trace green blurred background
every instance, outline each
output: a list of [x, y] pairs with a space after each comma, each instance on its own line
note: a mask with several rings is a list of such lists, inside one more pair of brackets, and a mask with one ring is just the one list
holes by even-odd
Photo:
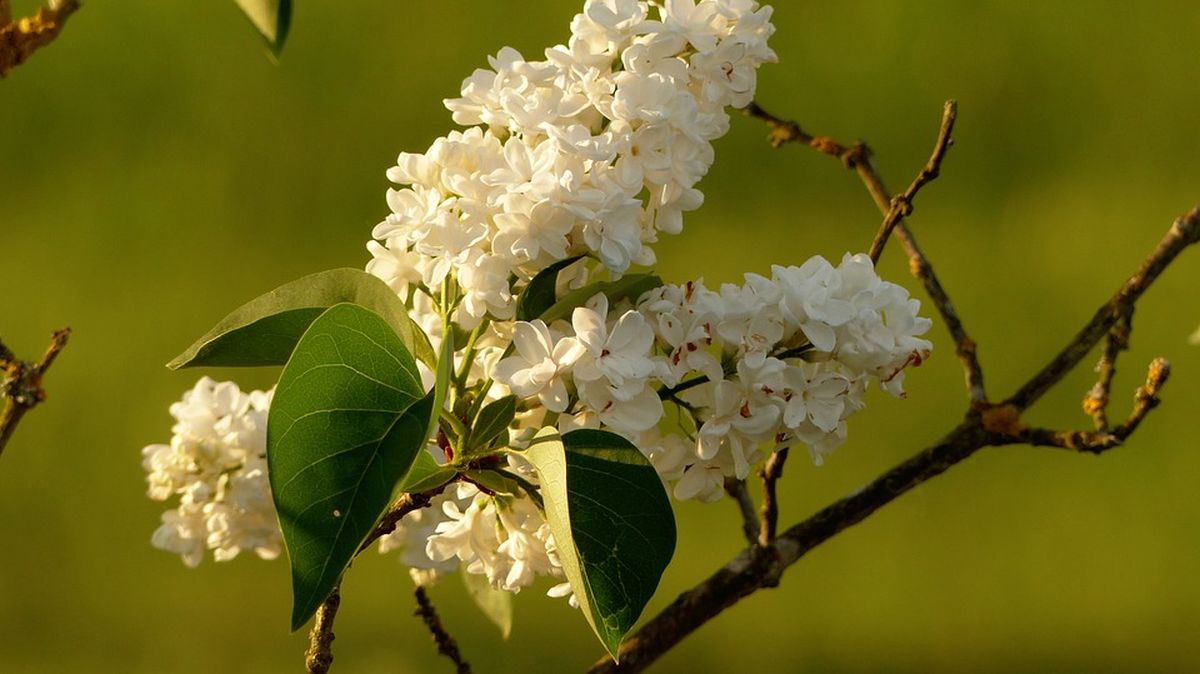
[[[305, 636], [287, 634], [287, 563], [244, 558], [191, 570], [148, 544], [163, 505], [145, 499], [139, 449], [170, 436], [167, 408], [198, 375], [161, 366], [239, 302], [307, 272], [365, 263], [369, 229], [386, 214], [384, 171], [400, 150], [421, 151], [451, 124], [439, 101], [504, 44], [533, 57], [564, 38], [578, 2], [299, 2], [290, 41], [276, 66], [232, 2], [90, 1], [55, 42], [0, 84], [0, 337], [20, 354], [40, 354], [53, 328], [70, 324], [75, 336], [48, 379], [49, 401], [27, 417], [0, 463], [0, 672], [299, 672]], [[944, 98], [960, 100], [960, 125], [941, 179], [922, 192], [911, 222], [978, 343], [993, 397], [1008, 394], [1060, 347], [1134, 268], [1175, 217], [1200, 200], [1196, 32], [1200, 5], [1184, 2], [784, 2], [777, 4], [775, 46], [782, 63], [762, 69], [758, 98], [767, 108], [841, 140], [868, 139], [893, 190], [905, 185], [929, 155]], [[1125, 447], [1100, 458], [1022, 447], [987, 450], [816, 550], [790, 571], [779, 589], [755, 595], [711, 622], [661, 661], [656, 671], [955, 672], [1181, 671], [1200, 668], [1200, 461], [1193, 422], [1200, 399], [1200, 350], [1185, 341], [1199, 320], [1200, 253], [1187, 252], [1138, 307], [1132, 351], [1121, 360], [1113, 414], [1122, 417], [1151, 357], [1168, 356], [1176, 368], [1163, 405]], [[738, 116], [703, 184], [708, 203], [688, 218], [685, 234], [658, 245], [663, 276], [726, 281], [771, 265], [865, 249], [880, 219], [854, 175], [808, 149], [770, 150], [761, 123]], [[964, 406], [961, 375], [940, 323], [933, 360], [909, 376], [907, 401], [872, 395], [869, 411], [852, 420], [850, 441], [818, 469], [799, 456], [788, 466], [783, 520], [793, 522], [926, 445], [954, 424]], [[395, 559], [368, 554], [348, 577], [335, 650], [337, 672], [448, 672], [412, 613], [411, 583]], [[432, 591], [446, 622], [479, 672], [579, 671], [602, 653], [580, 616], [534, 589], [518, 596], [516, 630], [505, 644], [453, 581]], [[734, 506], [680, 506], [680, 548], [649, 611], [654, 611], [732, 556], [740, 547]], [[1084, 365], [1029, 415], [1032, 422], [1086, 428], [1078, 403], [1093, 376]], [[884, 275], [916, 289], [895, 246], [881, 263]], [[270, 385], [272, 372], [236, 372], [244, 387]]]

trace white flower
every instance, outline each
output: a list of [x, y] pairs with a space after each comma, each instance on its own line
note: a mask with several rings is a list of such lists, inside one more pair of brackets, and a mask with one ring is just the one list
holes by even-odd
[[147, 471], [148, 495], [159, 502], [177, 495], [180, 499], [177, 509], [163, 513], [161, 525], [152, 535], [153, 546], [179, 554], [189, 567], [201, 563], [205, 550], [212, 550], [216, 561], [230, 560], [244, 550], [253, 550], [260, 558], [273, 559], [282, 551], [282, 541], [268, 484], [265, 456], [267, 412], [271, 394], [258, 391], [243, 393], [233, 382], [217, 382], [205, 376], [169, 410], [177, 421], [170, 444], [150, 445], [143, 450], [143, 467]]
[[495, 380], [509, 387], [517, 397], [530, 398], [536, 396], [550, 411], [561, 412], [567, 409], [568, 393], [561, 374], [582, 355], [582, 347], [575, 338], [567, 337], [555, 340], [547, 326], [541, 319], [530, 322], [516, 322], [513, 331], [513, 342], [516, 352], [513, 356], [500, 360], [496, 365], [492, 375]]
[[410, 285], [420, 282], [423, 277], [422, 265], [426, 258], [414, 252], [408, 251], [403, 243], [398, 240], [394, 243], [389, 238], [387, 246], [369, 240], [367, 247], [373, 259], [367, 263], [366, 271], [384, 281], [401, 297], [406, 296]]
[[642, 392], [651, 376], [658, 372], [660, 366], [650, 357], [655, 335], [643, 316], [632, 309], [619, 316], [610, 333], [608, 327], [608, 300], [602, 293], [593, 297], [586, 306], [576, 308], [572, 315], [572, 324], [577, 339], [584, 349], [573, 369], [575, 380], [582, 382], [593, 382], [603, 378], [609, 385], [613, 396], [619, 400], [627, 400]]
[[709, 52], [698, 52], [691, 57], [690, 63], [694, 77], [701, 82], [701, 94], [706, 102], [723, 107], [727, 105], [741, 108], [749, 104], [753, 98], [756, 84], [757, 62], [749, 56], [747, 46], [734, 40], [724, 40], [717, 48]]
[[579, 382], [579, 391], [580, 401], [597, 413], [601, 422], [616, 431], [625, 434], [642, 432], [654, 427], [661, 419], [664, 413], [662, 402], [653, 388], [645, 387], [638, 393], [627, 399], [620, 399], [615, 396], [612, 387], [605, 381]]
[[662, 24], [663, 32], [656, 37], [661, 40], [668, 41], [673, 51], [681, 51], [687, 42], [700, 53], [713, 50], [724, 23], [723, 18], [718, 12], [717, 3], [712, 0], [665, 0], [662, 6]]

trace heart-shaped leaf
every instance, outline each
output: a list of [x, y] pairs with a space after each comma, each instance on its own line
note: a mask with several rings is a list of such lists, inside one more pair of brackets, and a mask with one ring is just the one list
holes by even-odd
[[290, 26], [292, 6], [291, 0], [235, 0], [245, 14], [259, 31], [272, 53], [277, 56], [281, 51], [285, 42]]
[[675, 548], [676, 530], [672, 509], [661, 481], [652, 465], [633, 444], [611, 432], [583, 429], [559, 435], [556, 429], [547, 427], [538, 433], [525, 454], [538, 472], [547, 517], [565, 573], [583, 613], [604, 646], [616, 660], [621, 641], [631, 629], [653, 594]]
[[312, 322], [328, 308], [339, 303], [354, 303], [371, 310], [385, 319], [392, 327], [408, 351], [432, 366], [433, 354], [424, 334], [413, 325], [403, 301], [381, 280], [359, 269], [343, 268], [310, 275], [284, 285], [247, 303], [227, 316], [183, 353], [168, 364], [171, 369], [202, 366], [264, 366], [285, 364], [297, 342]]
[[300, 339], [279, 380], [268, 416], [267, 441], [271, 488], [291, 564], [294, 600], [291, 629], [302, 627], [331, 592], [356, 551], [389, 505], [395, 486], [406, 475], [424, 445], [432, 398], [423, 394], [415, 360], [387, 322], [367, 309], [353, 304], [337, 304], [317, 317]]

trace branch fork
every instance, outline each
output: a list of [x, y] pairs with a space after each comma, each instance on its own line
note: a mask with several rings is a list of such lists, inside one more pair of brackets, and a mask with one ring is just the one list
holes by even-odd
[[44, 376], [67, 343], [70, 333], [70, 328], [63, 328], [54, 333], [50, 345], [40, 360], [36, 362], [20, 361], [7, 347], [0, 343], [0, 421], [0, 454], [2, 454], [17, 426], [26, 413], [45, 400], [46, 394], [42, 386]]

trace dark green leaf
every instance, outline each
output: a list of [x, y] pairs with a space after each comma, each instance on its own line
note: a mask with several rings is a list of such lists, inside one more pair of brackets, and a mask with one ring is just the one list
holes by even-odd
[[507, 639], [511, 634], [513, 618], [512, 598], [513, 594], [509, 592], [493, 588], [485, 575], [467, 573], [465, 570], [460, 570], [461, 575], [468, 594], [488, 619], [500, 629], [503, 638]]
[[168, 364], [171, 369], [202, 366], [253, 366], [284, 365], [296, 343], [312, 322], [328, 307], [345, 302], [361, 305], [381, 316], [390, 324], [406, 348], [432, 367], [432, 351], [423, 333], [413, 325], [403, 301], [380, 279], [358, 269], [342, 268], [310, 275], [284, 285], [247, 303], [227, 316], [183, 353]]
[[[477, 449], [486, 449], [492, 441], [498, 438], [505, 433], [515, 417], [517, 397], [513, 395], [509, 395], [492, 402], [482, 409], [471, 431], [471, 446], [468, 450]], [[507, 436], [503, 439], [507, 441]]]
[[434, 489], [452, 480], [457, 473], [454, 468], [438, 464], [428, 452], [422, 450], [417, 455], [411, 467], [398, 486], [397, 491], [412, 493], [420, 493]]
[[548, 522], [553, 532], [562, 566], [586, 619], [615, 660], [622, 638], [629, 632], [649, 600], [674, 552], [676, 532], [672, 508], [656, 471], [638, 449], [620, 436], [600, 430], [577, 430], [559, 436], [556, 430], [548, 427], [537, 434], [526, 455], [538, 472]]
[[415, 361], [388, 323], [371, 311], [353, 304], [337, 304], [320, 315], [302, 336], [281, 375], [268, 415], [267, 444], [271, 488], [291, 564], [294, 598], [291, 629], [302, 626], [331, 592], [350, 560], [388, 506], [397, 482], [407, 474], [423, 444], [433, 398], [423, 394]]
[[281, 51], [285, 42], [290, 26], [292, 6], [291, 0], [235, 0], [239, 6], [261, 34], [272, 53], [277, 56]]
[[564, 318], [569, 318], [572, 311], [577, 307], [582, 306], [597, 293], [605, 294], [612, 305], [623, 299], [635, 300], [645, 292], [663, 285], [662, 279], [652, 274], [629, 274], [616, 281], [595, 282], [567, 294], [543, 312], [540, 316], [545, 323]]
[[531, 321], [539, 317], [556, 302], [556, 289], [558, 273], [563, 269], [584, 257], [580, 255], [561, 260], [547, 267], [534, 276], [519, 297], [516, 306], [516, 320]]

